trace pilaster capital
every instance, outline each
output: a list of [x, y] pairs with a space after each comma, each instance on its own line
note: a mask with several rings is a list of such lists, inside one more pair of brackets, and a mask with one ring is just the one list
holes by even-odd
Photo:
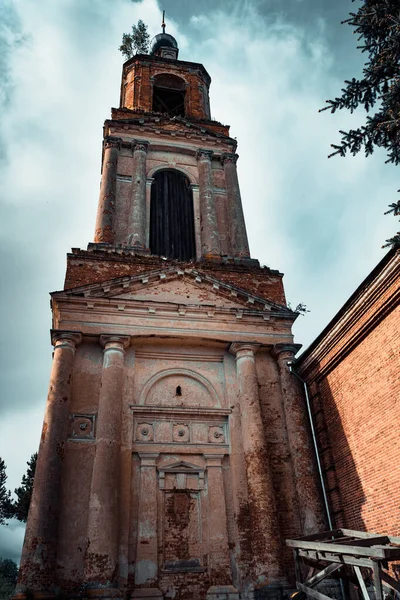
[[62, 348], [69, 348], [75, 351], [76, 346], [80, 344], [82, 340], [82, 334], [78, 332], [71, 331], [55, 330], [51, 330], [51, 341], [55, 349]]
[[151, 467], [155, 468], [157, 459], [159, 457], [159, 453], [147, 452], [144, 453], [140, 452], [139, 457], [141, 461], [140, 467]]
[[111, 148], [116, 148], [120, 150], [122, 143], [122, 138], [118, 137], [110, 136], [106, 136], [103, 141], [104, 149]]
[[211, 162], [213, 155], [213, 151], [199, 148], [197, 151], [196, 156], [197, 161], [204, 161]]
[[131, 147], [133, 154], [137, 151], [141, 151], [146, 153], [147, 154], [149, 147], [149, 142], [144, 140], [133, 140], [131, 143]]
[[233, 342], [230, 346], [229, 350], [232, 354], [236, 356], [236, 359], [244, 357], [249, 357], [254, 358], [255, 353], [257, 352], [261, 345], [261, 344], [250, 342]]
[[226, 164], [230, 163], [232, 164], [236, 164], [239, 157], [239, 155], [235, 153], [223, 153], [220, 159], [223, 166]]
[[103, 347], [105, 351], [112, 349], [114, 350], [118, 350], [122, 352], [129, 346], [130, 340], [130, 336], [115, 334], [101, 334], [100, 337], [100, 343]]
[[207, 468], [217, 467], [220, 468], [222, 467], [222, 461], [224, 457], [224, 455], [216, 454], [204, 454], [204, 459], [206, 460], [206, 464]]
[[302, 346], [301, 344], [280, 343], [273, 346], [272, 351], [273, 355], [279, 360], [289, 360], [293, 359], [294, 355], [299, 351]]

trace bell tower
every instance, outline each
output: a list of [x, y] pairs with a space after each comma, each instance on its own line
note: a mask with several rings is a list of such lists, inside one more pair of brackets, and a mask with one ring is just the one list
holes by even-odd
[[211, 119], [209, 93], [211, 79], [203, 65], [178, 59], [178, 43], [164, 28], [154, 39], [150, 53], [135, 55], [123, 65], [120, 102], [104, 125], [101, 187], [93, 242], [85, 250], [74, 247], [68, 255], [64, 290], [51, 293], [54, 356], [30, 513], [28, 520], [16, 597], [53, 598], [58, 592], [70, 598], [212, 600], [231, 600], [281, 597], [294, 583], [293, 562], [283, 540], [317, 532], [324, 524], [302, 392], [286, 365], [300, 346], [294, 344], [291, 328], [297, 315], [286, 305], [281, 272], [260, 266], [250, 255], [236, 166], [236, 141], [229, 136], [229, 127]]
[[162, 32], [154, 38], [150, 55], [136, 55], [124, 64], [121, 85], [120, 108], [112, 110], [112, 119], [105, 123], [102, 182], [95, 234], [95, 243], [132, 248], [139, 252], [181, 260], [201, 260], [208, 257], [227, 257], [249, 258], [249, 251], [236, 168], [236, 141], [229, 137], [229, 127], [211, 120], [209, 96], [210, 76], [201, 64], [178, 61], [178, 44], [171, 35]]

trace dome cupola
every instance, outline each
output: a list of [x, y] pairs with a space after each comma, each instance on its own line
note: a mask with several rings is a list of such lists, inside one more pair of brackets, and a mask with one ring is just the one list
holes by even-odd
[[151, 43], [151, 47], [150, 54], [156, 56], [169, 59], [176, 60], [178, 57], [179, 50], [178, 45], [176, 39], [172, 35], [165, 33], [165, 11], [163, 11], [162, 32], [156, 35], [153, 39]]

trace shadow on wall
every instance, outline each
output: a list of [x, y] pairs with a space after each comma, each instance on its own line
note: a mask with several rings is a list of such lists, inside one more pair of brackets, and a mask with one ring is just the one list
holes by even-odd
[[[366, 502], [366, 497], [349, 442], [348, 435], [345, 431], [337, 405], [338, 401], [345, 411], [351, 412], [352, 408], [340, 392], [331, 389], [326, 377], [317, 383], [312, 383], [309, 387], [310, 401], [320, 458], [333, 528], [339, 528], [344, 527], [355, 530], [365, 531], [366, 527], [363, 517], [363, 508]], [[357, 429], [350, 432], [353, 443], [357, 443]]]

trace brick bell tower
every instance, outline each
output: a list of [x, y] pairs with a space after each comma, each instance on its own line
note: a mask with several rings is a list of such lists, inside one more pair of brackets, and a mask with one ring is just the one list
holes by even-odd
[[250, 256], [236, 168], [236, 141], [229, 136], [229, 127], [211, 119], [209, 100], [210, 76], [201, 64], [178, 60], [178, 42], [163, 32], [155, 37], [150, 55], [136, 55], [123, 65], [120, 106], [105, 123], [100, 194], [94, 240], [86, 250], [73, 249], [69, 256], [64, 290], [52, 293], [54, 356], [34, 487], [16, 596], [42, 598], [62, 592], [66, 597], [201, 600], [277, 597], [294, 583], [292, 562], [284, 543], [285, 538], [318, 532], [323, 521], [301, 389], [286, 367], [297, 349], [290, 330], [297, 315], [286, 306], [281, 273], [261, 266]]

